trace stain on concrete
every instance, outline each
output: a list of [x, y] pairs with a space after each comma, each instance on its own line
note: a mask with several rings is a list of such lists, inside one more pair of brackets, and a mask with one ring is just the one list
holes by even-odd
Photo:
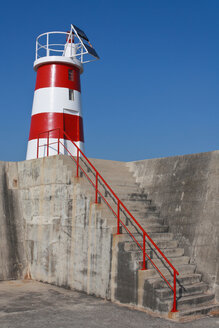
[[122, 303], [131, 304], [137, 304], [137, 300], [138, 280], [138, 276], [137, 272], [138, 270], [134, 268], [133, 260], [131, 256], [131, 252], [125, 252], [124, 249], [124, 244], [119, 242], [118, 247], [118, 255], [117, 279], [116, 277], [117, 286], [115, 294], [115, 298]]
[[7, 279], [17, 279], [22, 276], [23, 267], [22, 266], [22, 261], [19, 248], [20, 241], [18, 239], [17, 225], [18, 223], [17, 219], [19, 206], [18, 204], [17, 193], [16, 191], [8, 188], [7, 178], [8, 178], [5, 166], [2, 171], [1, 182], [2, 180], [1, 186], [2, 204], [3, 208], [2, 209], [3, 211], [2, 216], [3, 220], [2, 225], [4, 225], [5, 231], [6, 244], [2, 247], [7, 248], [6, 252], [8, 257], [7, 264]]

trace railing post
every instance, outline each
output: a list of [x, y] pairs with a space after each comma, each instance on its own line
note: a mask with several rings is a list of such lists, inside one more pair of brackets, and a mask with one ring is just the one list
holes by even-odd
[[118, 199], [117, 208], [117, 234], [120, 234], [120, 202]]
[[38, 40], [36, 40], [36, 47], [35, 60], [39, 59], [38, 58]]
[[60, 148], [60, 129], [57, 131], [59, 131], [58, 142], [58, 154], [59, 156]]
[[38, 135], [37, 144], [37, 159], [39, 156], [39, 137]]
[[49, 35], [47, 32], [47, 43], [46, 52], [46, 56], [49, 56]]
[[72, 56], [72, 38], [73, 34], [72, 36], [72, 31], [71, 29], [70, 35], [69, 35], [71, 39], [71, 58]]
[[95, 193], [95, 203], [98, 203], [98, 174], [96, 171], [96, 178]]
[[79, 150], [77, 147], [77, 162], [76, 175], [77, 179], [79, 176]]
[[174, 291], [173, 300], [173, 306], [171, 312], [179, 312], [177, 311], [176, 298], [176, 272], [174, 269], [174, 289], [173, 293]]
[[48, 131], [47, 138], [47, 158], [49, 155], [49, 133]]
[[143, 259], [142, 266], [142, 270], [146, 270], [147, 269], [146, 266], [146, 257], [145, 259], [146, 253], [146, 239], [145, 241], [146, 237], [145, 232], [143, 232]]

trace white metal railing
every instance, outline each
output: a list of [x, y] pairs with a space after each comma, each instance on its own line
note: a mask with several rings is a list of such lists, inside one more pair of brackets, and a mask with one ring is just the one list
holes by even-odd
[[[73, 25], [71, 25], [71, 31], [69, 32], [54, 31], [41, 34], [36, 38], [36, 46], [35, 59], [37, 60], [40, 58], [47, 56], [66, 56], [66, 50], [68, 49], [68, 53], [67, 57], [76, 58], [82, 63], [86, 63], [98, 59], [90, 56], [91, 55], [86, 48], [86, 44], [80, 37], [75, 29]], [[86, 60], [83, 59], [86, 54]], [[70, 48], [70, 54], [69, 52]]]

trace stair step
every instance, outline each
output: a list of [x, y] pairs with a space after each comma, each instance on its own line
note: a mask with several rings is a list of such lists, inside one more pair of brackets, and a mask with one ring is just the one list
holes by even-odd
[[130, 212], [135, 211], [139, 211], [144, 212], [144, 211], [148, 213], [149, 211], [153, 213], [154, 212], [158, 211], [158, 208], [155, 206], [151, 204], [148, 204], [148, 202], [137, 200], [135, 201], [127, 200], [123, 202], [127, 209], [129, 209]]
[[160, 218], [160, 211], [158, 210], [154, 212], [149, 211], [145, 210], [144, 211], [140, 210], [139, 211], [137, 210], [129, 209], [132, 215], [137, 219], [139, 218], [147, 220], [147, 218], [152, 217], [156, 218]]
[[[160, 248], [161, 250], [167, 258], [172, 260], [176, 262], [184, 261], [184, 259], [189, 260], [190, 258], [182, 255], [184, 255], [184, 250], [183, 248], [165, 249]], [[137, 260], [138, 258], [141, 259], [142, 259], [142, 251], [140, 251], [138, 246], [135, 242], [135, 250], [131, 249], [130, 248], [129, 242], [124, 244], [124, 249], [125, 251], [133, 253]], [[151, 250], [150, 251], [149, 246], [146, 245], [146, 251], [147, 253], [154, 262], [155, 264], [160, 261], [161, 256], [158, 251], [154, 248]], [[134, 246], [134, 242], [133, 244], [131, 247]], [[164, 263], [166, 263], [165, 261], [164, 259]], [[149, 259], [148, 262], [150, 263]]]
[[130, 176], [130, 179], [133, 180], [134, 180], [133, 176], [128, 169], [123, 166], [125, 165], [118, 165], [115, 163], [109, 165], [108, 163], [101, 163], [101, 165], [97, 164], [92, 160], [91, 162], [99, 172], [100, 174], [104, 174], [104, 173], [111, 176], [112, 178], [118, 176]]
[[[191, 257], [183, 256], [179, 256], [181, 257], [168, 258], [172, 265], [178, 270], [178, 268], [180, 265], [189, 264], [190, 258]], [[164, 267], [169, 268], [169, 264], [163, 259], [155, 259], [157, 258], [153, 259], [154, 264], [161, 270], [163, 270]], [[153, 267], [152, 263], [148, 260], [147, 261], [147, 268], [149, 269], [153, 268]], [[142, 260], [140, 257], [139, 260]]]
[[[170, 249], [174, 248], [173, 249], [177, 248], [178, 242], [174, 240], [169, 240], [171, 241], [157, 241], [155, 242], [158, 247], [162, 250], [166, 249], [165, 250], [170, 248]], [[139, 249], [138, 245], [134, 242], [130, 241], [130, 242], [127, 241], [125, 245], [125, 250], [128, 251], [138, 251]]]
[[201, 304], [208, 303], [214, 300], [215, 296], [214, 294], [210, 293], [208, 294], [204, 294], [188, 296], [185, 296], [177, 302], [177, 307], [179, 311], [189, 309], [187, 308], [197, 307], [201, 305]]
[[150, 228], [151, 227], [169, 227], [165, 225], [158, 220], [154, 221], [156, 220], [137, 220], [138, 223], [144, 228], [145, 228], [145, 230]]
[[122, 178], [129, 178], [130, 181], [134, 181], [133, 182], [135, 185], [135, 180], [134, 180], [132, 175], [127, 169], [127, 171], [123, 169], [124, 170], [116, 170], [116, 167], [112, 172], [112, 167], [99, 167], [101, 168], [96, 167], [96, 168], [99, 172], [99, 174], [103, 176], [103, 178], [105, 177], [116, 180], [122, 180]]
[[155, 239], [154, 241], [159, 248], [162, 249], [168, 249], [177, 248], [178, 246], [178, 241], [176, 240], [162, 240], [164, 241], [157, 240]]
[[139, 189], [137, 185], [126, 186], [125, 189], [123, 185], [113, 185], [115, 186], [111, 186], [111, 187], [116, 190], [114, 190], [117, 194], [118, 192], [118, 197], [124, 195], [138, 193], [139, 191]]
[[107, 178], [107, 177], [108, 176], [104, 175], [102, 176], [107, 183], [113, 190], [115, 189], [119, 190], [118, 189], [126, 191], [128, 191], [130, 187], [130, 190], [134, 188], [136, 186], [137, 189], [135, 190], [138, 190], [138, 186], [136, 184], [129, 181], [130, 179], [125, 180], [125, 179], [120, 178], [120, 180], [116, 179], [114, 180], [110, 178], [112, 177]]
[[[111, 188], [113, 190], [121, 193], [122, 195], [123, 191], [125, 193], [131, 192], [129, 193], [137, 193], [139, 192], [139, 188], [137, 184], [128, 176], [127, 177], [123, 177], [119, 176], [112, 178], [112, 175], [109, 175], [99, 172], [103, 178]], [[90, 177], [92, 181], [95, 181], [96, 174], [93, 174], [91, 170], [89, 171], [84, 165], [83, 168], [86, 174]], [[76, 166], [73, 161], [73, 165], [64, 165], [71, 169], [76, 170]], [[105, 185], [102, 181], [103, 180], [99, 178], [99, 183]], [[81, 171], [83, 177], [85, 176]]]
[[[158, 233], [164, 233], [168, 232], [169, 228], [169, 226], [165, 225], [147, 225], [145, 224], [141, 227], [146, 231], [144, 232], [148, 233], [148, 234], [157, 232]], [[137, 233], [138, 231], [141, 232], [141, 230], [135, 223], [133, 227], [130, 222], [129, 226], [128, 224], [127, 226], [128, 230], [132, 233]], [[123, 227], [122, 226], [122, 231], [123, 233], [127, 233], [127, 230]], [[137, 227], [137, 231], [136, 229]]]
[[[182, 277], [180, 276], [182, 275], [194, 273], [196, 266], [192, 264], [186, 264], [184, 265], [179, 265], [177, 269], [179, 273], [179, 276], [176, 277], [178, 278]], [[157, 270], [155, 269], [149, 269], [142, 271], [145, 279], [148, 279], [156, 277], [161, 277]], [[166, 277], [167, 277], [169, 282], [173, 281], [173, 277], [169, 275], [172, 274], [173, 270], [171, 268], [170, 270], [163, 268], [162, 270], [162, 274]]]
[[163, 240], [168, 241], [173, 240], [173, 233], [168, 232], [164, 233], [159, 233], [153, 232], [155, 233], [149, 233], [149, 235], [153, 241], [165, 241]]
[[[152, 232], [152, 231], [153, 230], [149, 230], [150, 227], [161, 227], [161, 232], [164, 231], [168, 231], [167, 227], [169, 226], [164, 225], [164, 219], [162, 218], [150, 216], [151, 217], [146, 218], [143, 218], [135, 217], [136, 220], [144, 229], [149, 231]], [[128, 228], [133, 226], [132, 225], [132, 224], [137, 227], [136, 223], [134, 223], [134, 221], [131, 217], [127, 215], [127, 218], [120, 214], [120, 219]], [[135, 229], [131, 230], [131, 231], [135, 232]], [[113, 206], [114, 210], [116, 209]], [[162, 227], [165, 227], [163, 230]], [[125, 228], [124, 229], [125, 231]], [[153, 231], [154, 232], [154, 229]]]
[[152, 202], [152, 200], [147, 198], [147, 195], [135, 192], [131, 192], [131, 193], [126, 191], [125, 190], [123, 194], [122, 191], [119, 195], [119, 197], [122, 201], [125, 200], [133, 202], [136, 201], [143, 202], [147, 204], [147, 203], [151, 204]]
[[[192, 273], [194, 274], [181, 275], [179, 279], [177, 276], [177, 284], [179, 284], [183, 286], [191, 285], [192, 284], [199, 283], [201, 280], [201, 274]], [[165, 281], [161, 278], [156, 278], [154, 279], [150, 279], [150, 283], [154, 286], [153, 287], [158, 289], [161, 288], [165, 288], [167, 285]]]
[[[124, 194], [121, 195], [121, 194], [122, 193], [118, 194], [118, 197], [122, 202], [128, 209], [132, 207], [130, 206], [134, 204], [127, 204], [130, 202], [141, 202], [141, 205], [143, 206], [143, 210], [145, 206], [155, 206], [151, 203], [153, 202], [149, 199], [136, 199], [136, 200], [132, 198], [132, 194], [128, 193]], [[142, 208], [140, 207], [136, 207], [140, 210]]]
[[215, 304], [211, 303], [213, 304], [205, 304], [201, 306], [193, 307], [195, 308], [190, 308], [186, 310], [183, 310], [179, 311], [179, 316], [180, 318], [184, 318], [190, 316], [198, 317], [199, 316], [204, 316], [210, 314], [212, 313], [210, 312], [219, 312], [219, 304]]
[[[157, 210], [152, 212], [148, 212], [148, 209], [146, 208], [132, 208], [132, 209], [127, 207], [130, 211], [132, 214], [132, 215], [137, 217], [138, 216], [144, 218], [149, 217], [147, 216], [154, 217], [159, 217], [160, 213], [159, 208], [157, 208]], [[124, 205], [126, 205], [125, 203], [124, 201]], [[152, 205], [153, 207], [153, 204]]]
[[164, 225], [164, 220], [163, 218], [151, 217], [145, 218], [141, 218], [135, 217], [136, 220], [142, 225], [144, 224], [145, 225], [149, 224]]
[[[155, 243], [159, 241], [169, 241], [173, 240], [173, 233], [165, 232], [166, 233], [158, 232], [150, 232], [152, 233], [148, 233], [148, 234]], [[122, 233], [120, 236], [119, 234], [120, 242], [129, 241], [134, 241], [128, 233]], [[142, 241], [142, 237], [141, 235], [137, 233], [133, 233], [133, 235], [136, 239], [138, 241]]]
[[[128, 207], [127, 208], [129, 211], [137, 221], [141, 220], [143, 221], [147, 221], [148, 219], [152, 220], [152, 219], [156, 220], [157, 219], [162, 219], [164, 222], [164, 219], [162, 218], [160, 218], [160, 216], [159, 212], [152, 212], [145, 210], [144, 211], [132, 210]], [[129, 217], [129, 215], [126, 216]], [[122, 214], [122, 211], [121, 212]]]
[[[182, 256], [178, 257], [168, 258], [168, 259], [173, 266], [177, 269], [178, 266], [189, 264], [190, 258], [190, 257], [185, 256]], [[153, 258], [152, 261], [162, 272], [163, 268], [168, 268], [170, 267], [168, 263], [162, 257], [161, 259], [157, 258]], [[132, 260], [142, 262], [142, 256], [143, 256], [141, 251], [135, 251], [137, 252], [130, 251], [132, 252], [127, 252], [131, 254]], [[147, 269], [153, 269], [154, 267], [151, 261], [150, 260], [146, 260], [147, 264]], [[160, 257], [162, 256], [160, 255], [159, 255]]]
[[[201, 294], [207, 292], [208, 286], [208, 285], [202, 282], [200, 282], [195, 284], [194, 284], [183, 287], [177, 284], [177, 298], [180, 297], [191, 296], [197, 294]], [[171, 289], [167, 287], [166, 288], [158, 289], [156, 289], [156, 295], [161, 299], [172, 299], [173, 295], [173, 293]]]
[[[183, 257], [184, 253], [184, 248], [171, 248], [163, 249], [159, 247], [161, 250], [169, 260], [169, 258], [174, 258]], [[158, 256], [160, 256], [158, 251], [153, 247], [152, 251], [148, 250], [149, 254], [152, 259], [156, 259], [158, 254]], [[149, 249], [149, 245], [148, 248], [146, 249]]]
[[[111, 188], [111, 189], [119, 191], [117, 190], [119, 190], [121, 194], [130, 193], [129, 190], [132, 192], [138, 193], [139, 191], [138, 186], [127, 177], [121, 178], [123, 177], [118, 177], [113, 179], [109, 176], [103, 174], [102, 176], [103, 178]], [[99, 179], [99, 182], [103, 181], [101, 180], [103, 179]], [[94, 178], [95, 180], [95, 177]]]

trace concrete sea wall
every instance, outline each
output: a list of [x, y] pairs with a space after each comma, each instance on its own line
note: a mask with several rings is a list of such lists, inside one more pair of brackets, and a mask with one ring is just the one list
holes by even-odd
[[164, 217], [170, 229], [178, 240], [180, 244], [185, 250], [185, 254], [191, 257], [193, 261], [197, 264], [198, 271], [202, 273], [204, 278], [212, 287], [215, 290], [217, 299], [219, 299], [219, 216], [219, 151], [212, 152], [164, 158], [144, 160], [126, 163], [135, 176], [136, 180], [149, 196], [154, 201], [156, 205], [160, 206], [161, 216]]
[[[105, 204], [94, 204], [94, 192], [90, 186], [84, 178], [77, 179], [72, 165], [68, 166], [63, 156], [52, 157], [15, 163], [9, 162], [0, 162], [0, 280], [16, 279], [26, 277], [62, 286], [73, 288], [98, 296], [109, 299], [122, 301], [124, 290], [122, 283], [125, 277], [128, 284], [134, 283], [133, 293], [137, 292], [137, 272], [132, 274], [127, 279], [127, 272], [123, 267], [124, 254], [118, 247], [118, 236], [114, 236], [115, 228], [112, 222], [112, 215], [107, 209]], [[156, 205], [160, 206], [161, 214], [188, 256], [197, 264], [198, 271], [203, 273], [204, 279], [211, 285], [219, 300], [219, 272], [218, 263], [219, 247], [218, 240], [219, 230], [218, 226], [219, 200], [219, 151], [208, 153], [180, 156], [127, 163], [137, 181]], [[133, 294], [129, 302], [136, 303], [137, 294]]]

